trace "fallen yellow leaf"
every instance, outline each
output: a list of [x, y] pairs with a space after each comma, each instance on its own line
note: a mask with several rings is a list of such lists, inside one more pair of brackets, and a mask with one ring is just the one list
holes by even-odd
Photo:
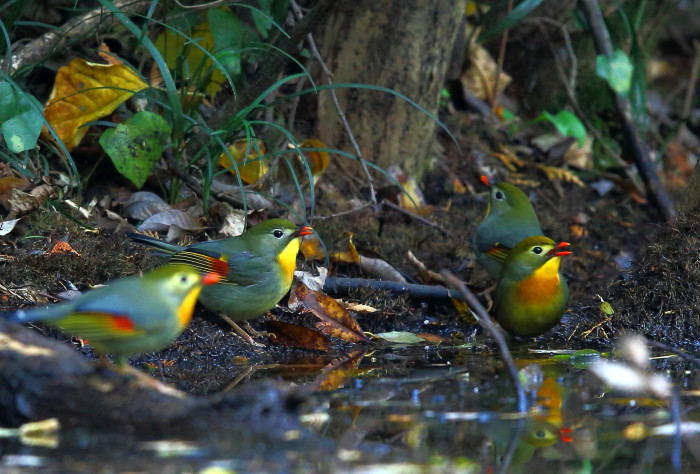
[[[88, 130], [84, 124], [110, 114], [123, 102], [128, 99], [135, 93], [148, 87], [133, 69], [123, 64], [113, 64], [107, 65], [92, 63], [78, 57], [67, 65], [59, 69], [55, 79], [55, 84], [44, 110], [44, 115], [69, 150], [78, 145]], [[45, 137], [52, 139], [45, 127], [42, 132]]]
[[[252, 144], [248, 146], [246, 139], [240, 139], [228, 146], [228, 149], [238, 165], [238, 172], [242, 181], [247, 184], [253, 183], [259, 180], [268, 172], [269, 168], [266, 159], [260, 156], [266, 154], [266, 148], [262, 140], [257, 139], [257, 147]], [[236, 168], [232, 166], [232, 161], [226, 153], [222, 153], [219, 158], [219, 163], [222, 167], [228, 168], [231, 173], [236, 174]], [[259, 149], [260, 155], [258, 154]]]

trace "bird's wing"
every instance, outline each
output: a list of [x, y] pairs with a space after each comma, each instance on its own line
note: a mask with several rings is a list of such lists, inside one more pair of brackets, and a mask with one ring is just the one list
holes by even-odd
[[504, 262], [508, 255], [512, 249], [504, 245], [497, 241], [493, 246], [484, 252], [490, 257], [500, 262]]
[[215, 273], [225, 275], [230, 272], [227, 264], [228, 256], [218, 252], [192, 247], [191, 247], [177, 253], [170, 258], [169, 263], [174, 264], [183, 264], [193, 268], [202, 274]]
[[121, 314], [113, 312], [77, 311], [55, 322], [64, 331], [70, 334], [75, 334], [85, 339], [98, 341], [108, 339], [127, 338], [144, 333], [143, 329], [138, 327], [129, 314]]
[[168, 311], [168, 307], [158, 293], [150, 287], [145, 287], [140, 280], [125, 279], [116, 281], [105, 287], [87, 293], [77, 301], [70, 314], [56, 320], [56, 324], [85, 338], [90, 339], [87, 333], [91, 331], [95, 333], [93, 339], [102, 334], [113, 336], [128, 336], [158, 330], [167, 322], [167, 318], [159, 317], [164, 311]]
[[203, 246], [198, 244], [176, 254], [170, 258], [169, 262], [187, 265], [196, 269], [201, 273], [208, 273], [212, 272], [227, 275], [226, 279], [218, 283], [223, 284], [249, 286], [258, 283], [264, 276], [262, 272], [269, 267], [269, 257], [259, 256], [248, 250], [239, 250], [231, 252], [226, 249], [220, 253], [215, 246]]
[[239, 251], [229, 256], [228, 262], [230, 269], [227, 280], [222, 283], [244, 286], [250, 286], [258, 283], [269, 273], [272, 263], [269, 257], [260, 256], [246, 250], [244, 251]]

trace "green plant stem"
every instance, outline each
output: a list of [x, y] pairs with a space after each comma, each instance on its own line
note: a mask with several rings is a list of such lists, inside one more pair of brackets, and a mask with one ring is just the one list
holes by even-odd
[[[211, 117], [212, 128], [218, 128], [232, 117], [236, 116], [238, 112], [257, 100], [262, 93], [278, 80], [278, 77], [290, 59], [283, 54], [267, 54], [260, 64], [256, 72], [239, 91], [239, 94], [229, 99], [226, 103], [222, 104], [218, 111]], [[318, 0], [307, 15], [291, 29], [288, 36], [280, 35], [274, 46], [277, 50], [288, 54], [296, 50], [296, 49], [313, 27], [322, 22], [328, 15], [333, 7], [338, 4], [337, 0]]]
[[[622, 126], [623, 132], [633, 151], [634, 160], [640, 175], [652, 200], [666, 220], [671, 220], [676, 216], [677, 212], [672, 201], [660, 180], [650, 156], [649, 150], [633, 120], [631, 103], [628, 99], [612, 91]], [[613, 48], [609, 33], [605, 24], [605, 20], [597, 0], [582, 0], [582, 4], [593, 33], [594, 41], [599, 54], [609, 55], [613, 53]]]

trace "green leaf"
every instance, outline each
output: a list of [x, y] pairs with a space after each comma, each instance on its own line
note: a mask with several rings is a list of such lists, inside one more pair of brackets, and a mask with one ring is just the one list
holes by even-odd
[[570, 363], [573, 367], [581, 369], [588, 368], [592, 364], [599, 361], [603, 357], [601, 353], [595, 350], [591, 349], [585, 349], [574, 352], [570, 359]]
[[8, 147], [12, 152], [17, 153], [32, 149], [36, 146], [43, 123], [41, 109], [36, 101], [32, 102], [33, 97], [14, 87], [9, 82], [0, 82], [0, 131]]
[[168, 124], [160, 115], [150, 112], [143, 111], [136, 114], [132, 118], [112, 129], [106, 130], [100, 138], [99, 143], [109, 156], [119, 172], [135, 184], [137, 188], [142, 187], [153, 168], [156, 161], [161, 155], [168, 141], [172, 130]]
[[258, 0], [260, 11], [253, 9], [251, 11], [255, 26], [258, 31], [263, 38], [267, 37], [269, 31], [273, 24], [273, 20], [271, 16], [273, 0]]
[[373, 334], [377, 337], [392, 343], [406, 344], [423, 343], [427, 341], [420, 337], [413, 333], [400, 331], [392, 331], [383, 333]]
[[243, 24], [234, 13], [227, 9], [212, 9], [208, 11], [208, 20], [215, 45], [215, 57], [226, 69], [230, 75], [238, 75], [241, 71], [241, 50], [245, 28]]
[[598, 76], [606, 80], [611, 88], [619, 94], [625, 96], [629, 93], [632, 81], [634, 68], [627, 54], [623, 51], [618, 49], [609, 55], [598, 55], [596, 61], [596, 72]]
[[478, 40], [481, 43], [488, 41], [498, 36], [502, 32], [516, 25], [543, 2], [543, 0], [524, 0], [507, 15], [492, 26], [480, 34]]
[[579, 146], [584, 144], [586, 136], [586, 129], [582, 123], [575, 114], [565, 110], [563, 110], [555, 115], [553, 115], [545, 111], [535, 120], [536, 122], [541, 121], [548, 121], [553, 124], [559, 133], [565, 136], [569, 136], [577, 139]]

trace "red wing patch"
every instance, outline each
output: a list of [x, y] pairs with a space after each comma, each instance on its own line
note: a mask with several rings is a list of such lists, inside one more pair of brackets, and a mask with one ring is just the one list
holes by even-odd
[[78, 312], [70, 315], [58, 321], [56, 324], [66, 332], [90, 340], [96, 340], [119, 337], [128, 337], [141, 333], [130, 316], [122, 314], [103, 313], [93, 312]]
[[227, 277], [229, 270], [229, 266], [226, 257], [220, 254], [194, 249], [188, 249], [177, 253], [170, 258], [169, 263], [174, 264], [183, 264], [194, 268], [202, 274], [215, 273]]

